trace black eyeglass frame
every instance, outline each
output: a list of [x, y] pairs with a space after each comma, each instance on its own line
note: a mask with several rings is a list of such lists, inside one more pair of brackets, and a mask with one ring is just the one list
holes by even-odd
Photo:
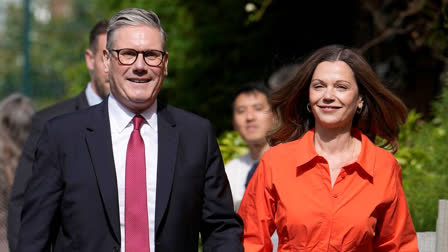
[[[145, 63], [149, 66], [155, 67], [160, 66], [164, 59], [167, 53], [166, 51], [162, 51], [154, 49], [142, 51], [140, 51], [130, 48], [124, 48], [120, 49], [106, 49], [110, 52], [116, 52], [117, 54], [117, 58], [120, 63], [120, 64], [128, 66], [134, 64], [141, 53], [143, 55], [143, 59]], [[133, 62], [128, 64], [123, 63], [120, 59], [120, 51], [122, 51], [123, 50], [130, 50], [136, 52], [137, 54]], [[149, 64], [146, 60], [144, 56], [144, 54], [148, 52], [151, 52], [154, 51], [158, 52], [162, 54], [162, 57], [160, 61], [157, 65], [151, 64]]]

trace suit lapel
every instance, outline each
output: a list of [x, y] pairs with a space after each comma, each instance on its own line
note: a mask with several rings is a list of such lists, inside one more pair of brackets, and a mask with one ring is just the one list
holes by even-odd
[[155, 233], [157, 235], [161, 221], [165, 213], [170, 196], [172, 187], [178, 149], [178, 134], [175, 122], [164, 104], [158, 103], [158, 154], [157, 177], [156, 200], [155, 223]]
[[105, 99], [100, 105], [96, 106], [91, 110], [89, 115], [90, 117], [86, 129], [86, 141], [88, 149], [98, 184], [99, 189], [107, 215], [117, 242], [121, 242], [120, 233], [119, 208], [118, 201], [118, 193], [115, 168], [113, 157], [113, 154], [109, 119], [108, 114], [108, 99]]

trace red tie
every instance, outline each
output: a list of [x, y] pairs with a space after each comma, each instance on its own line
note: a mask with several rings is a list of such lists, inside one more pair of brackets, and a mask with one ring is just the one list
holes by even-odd
[[144, 142], [140, 134], [140, 129], [145, 120], [140, 115], [136, 115], [133, 119], [134, 128], [131, 134], [128, 144], [126, 158], [125, 193], [125, 252], [140, 252], [142, 251], [149, 252], [149, 239], [147, 207], [146, 174]]

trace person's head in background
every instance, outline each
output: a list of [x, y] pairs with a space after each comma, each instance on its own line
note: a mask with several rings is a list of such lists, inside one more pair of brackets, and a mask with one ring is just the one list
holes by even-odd
[[11, 94], [5, 98], [0, 103], [0, 167], [2, 175], [5, 179], [3, 181], [8, 188], [12, 184], [16, 166], [23, 146], [28, 135], [32, 116], [35, 112], [32, 103], [30, 99], [20, 94]]
[[283, 85], [285, 84], [293, 78], [298, 70], [300, 66], [299, 64], [288, 64], [281, 67], [272, 73], [267, 81], [270, 89], [273, 90], [279, 88]]
[[233, 126], [247, 144], [249, 148], [252, 159], [259, 160], [261, 156], [269, 147], [265, 137], [267, 132], [272, 129], [273, 121], [273, 116], [269, 102], [268, 95], [269, 97], [269, 89], [261, 83], [249, 83], [238, 90], [235, 94], [233, 101]]
[[109, 81], [108, 76], [104, 69], [104, 65], [102, 60], [103, 52], [106, 48], [107, 38], [106, 33], [107, 35], [108, 20], [101, 20], [91, 29], [89, 37], [89, 48], [85, 50], [85, 60], [90, 76], [90, 81], [92, 88], [97, 95], [104, 99], [109, 95], [110, 89]]

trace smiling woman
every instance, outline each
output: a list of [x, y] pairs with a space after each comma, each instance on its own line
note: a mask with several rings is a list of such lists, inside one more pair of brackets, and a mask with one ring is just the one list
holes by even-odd
[[315, 119], [315, 127], [320, 128], [324, 127], [331, 128], [344, 128], [346, 130], [351, 128], [351, 123], [357, 110], [361, 111], [363, 103], [362, 98], [359, 93], [354, 74], [349, 66], [345, 62], [341, 61], [330, 62], [326, 61], [319, 64], [316, 68], [313, 75], [309, 91], [309, 103]]
[[292, 79], [286, 83], [284, 87], [275, 91], [271, 96], [272, 106], [274, 111], [281, 119], [282, 124], [268, 136], [271, 145], [276, 145], [283, 142], [287, 142], [295, 140], [299, 138], [307, 131], [315, 127], [315, 119], [312, 113], [308, 112], [309, 94], [309, 90], [314, 75], [320, 73], [315, 71], [321, 63], [333, 63], [341, 66], [345, 64], [349, 67], [357, 86], [359, 94], [362, 99], [363, 107], [361, 111], [358, 110], [353, 119], [353, 126], [359, 129], [374, 142], [378, 136], [386, 141], [380, 147], [389, 147], [395, 152], [398, 147], [397, 138], [401, 125], [406, 121], [407, 115], [407, 108], [393, 93], [383, 86], [370, 66], [361, 56], [353, 50], [348, 49], [342, 46], [334, 45], [321, 48], [309, 57], [297, 71]]
[[389, 146], [395, 152], [398, 147], [397, 140], [400, 127], [406, 119], [407, 109], [402, 102], [382, 85], [367, 62], [353, 50], [337, 44], [319, 49], [308, 58], [295, 73], [295, 77], [271, 94], [271, 104], [278, 121], [277, 128], [267, 137], [273, 147], [264, 154], [256, 171], [248, 186], [238, 212], [244, 220], [243, 243], [246, 251], [272, 251], [272, 245], [269, 238], [277, 229], [279, 241], [278, 251], [302, 250], [307, 251], [418, 251], [416, 236], [401, 183], [401, 169], [392, 154], [374, 144], [377, 137], [384, 139], [383, 147]]

